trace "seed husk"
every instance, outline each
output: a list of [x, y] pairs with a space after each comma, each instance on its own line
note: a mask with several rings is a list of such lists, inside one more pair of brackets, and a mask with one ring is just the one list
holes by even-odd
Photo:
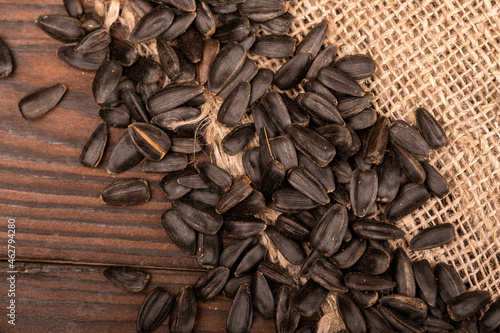
[[320, 204], [314, 201], [300, 192], [292, 188], [283, 188], [274, 192], [272, 196], [272, 203], [275, 205], [274, 209], [282, 212], [291, 213], [296, 213], [300, 211], [314, 208], [320, 206]]
[[310, 117], [308, 113], [298, 104], [296, 100], [293, 100], [285, 94], [282, 93], [280, 94], [287, 109], [292, 123], [294, 123], [303, 126], [308, 126], [310, 121]]
[[325, 256], [330, 257], [338, 251], [342, 243], [342, 240], [346, 230], [348, 222], [347, 217], [347, 211], [345, 207], [338, 204], [334, 204], [323, 215], [311, 232], [310, 241], [312, 247]]
[[276, 308], [275, 303], [272, 292], [266, 279], [264, 275], [260, 272], [256, 272], [253, 278], [252, 286], [253, 296], [253, 306], [255, 310], [258, 314], [264, 318], [272, 318], [275, 314]]
[[[197, 248], [196, 252], [198, 265], [205, 268], [211, 268], [216, 267], [219, 263], [219, 258], [221, 253], [222, 247], [222, 242], [219, 234], [211, 235], [204, 234], [202, 233], [198, 233], [197, 238]], [[194, 193], [193, 191], [190, 193]]]
[[220, 258], [220, 265], [228, 268], [229, 269], [233, 269], [239, 260], [246, 251], [257, 243], [257, 237], [249, 237], [245, 239], [234, 239], [225, 247], [221, 253]]
[[363, 254], [367, 246], [367, 243], [365, 239], [357, 238], [353, 238], [340, 248], [338, 252], [331, 257], [337, 264], [339, 268], [343, 269], [351, 267], [356, 263]]
[[364, 110], [370, 106], [374, 97], [374, 94], [370, 92], [364, 94], [364, 96], [360, 97], [352, 97], [346, 98], [341, 100], [337, 106], [338, 111], [343, 118], [347, 118], [355, 116], [359, 114]]
[[169, 318], [169, 328], [171, 333], [188, 333], [192, 331], [195, 323], [196, 315], [197, 310], [196, 299], [192, 286], [188, 285], [181, 288], [181, 289], [177, 295], [171, 312]]
[[405, 232], [398, 227], [392, 224], [384, 222], [374, 220], [370, 219], [360, 219], [352, 223], [352, 228], [355, 233], [364, 238], [380, 240], [397, 239], [404, 238]]
[[247, 17], [239, 17], [241, 18], [236, 18], [218, 27], [215, 32], [212, 36], [213, 39], [217, 39], [222, 43], [239, 42], [243, 41], [250, 33], [250, 23]]
[[108, 49], [105, 48], [96, 52], [84, 54], [81, 54], [76, 51], [75, 48], [77, 44], [70, 44], [68, 45], [61, 45], [58, 49], [56, 53], [59, 58], [71, 66], [80, 69], [85, 70], [94, 71], [98, 70], [102, 63], [106, 60], [108, 53]]
[[122, 136], [115, 145], [112, 150], [108, 162], [106, 169], [108, 173], [115, 174], [121, 173], [133, 167], [143, 160], [143, 156], [136, 148], [127, 130]]
[[233, 127], [238, 124], [245, 113], [250, 97], [251, 90], [251, 86], [248, 81], [242, 83], [235, 89], [231, 92], [227, 98], [222, 104], [217, 114], [217, 121], [223, 125], [229, 127]]
[[310, 115], [328, 123], [332, 124], [336, 124], [343, 125], [344, 121], [335, 106], [326, 98], [319, 94], [311, 92], [307, 92], [298, 95], [297, 99], [297, 103], [305, 109]]
[[197, 81], [202, 85], [206, 83], [208, 79], [210, 69], [214, 60], [218, 53], [220, 49], [220, 44], [218, 40], [211, 39], [207, 39], [204, 43], [203, 48], [203, 53], [201, 61], [197, 63], [196, 67], [197, 77]]
[[320, 257], [315, 260], [312, 264], [308, 270], [309, 277], [324, 288], [330, 291], [339, 292], [347, 292], [347, 289], [344, 283], [344, 277], [342, 273], [333, 262], [325, 258]]
[[310, 234], [310, 230], [306, 227], [301, 224], [297, 219], [290, 215], [286, 214], [280, 214], [275, 222], [275, 226], [276, 230], [284, 236], [288, 238], [300, 241], [308, 241]]
[[129, 41], [116, 38], [113, 38], [109, 46], [110, 50], [111, 58], [115, 61], [122, 66], [127, 67], [132, 65], [136, 61], [138, 56], [137, 51], [134, 45]]
[[[174, 201], [172, 204], [173, 211], [188, 225], [196, 231], [206, 234], [216, 234], [223, 224], [223, 220], [221, 216], [215, 212], [215, 210], [211, 207], [200, 207], [200, 205], [193, 202], [185, 201]], [[197, 208], [194, 207], [195, 204]]]
[[418, 251], [442, 246], [449, 243], [455, 239], [455, 230], [454, 226], [450, 223], [445, 223], [434, 226], [426, 228], [422, 230], [415, 236], [414, 236], [410, 242], [410, 248], [414, 251]]
[[163, 323], [169, 314], [173, 306], [175, 300], [173, 295], [162, 287], [156, 287], [144, 300], [139, 311], [137, 322], [137, 333], [143, 333], [152, 332]]
[[281, 133], [286, 133], [286, 129], [291, 123], [291, 119], [286, 106], [280, 94], [276, 92], [267, 92], [263, 97], [262, 101], [266, 111], [268, 115]]
[[[254, 77], [251, 82], [251, 94], [249, 102], [249, 105], [252, 105], [263, 96], [271, 85], [274, 79], [274, 73], [270, 69], [264, 68], [260, 68], [257, 73]], [[268, 133], [269, 137], [275, 137], [270, 135], [269, 130]]]
[[168, 29], [171, 25], [174, 19], [174, 15], [168, 7], [160, 5], [155, 7], [149, 12], [144, 15], [136, 24], [134, 28], [130, 33], [130, 41], [135, 44], [155, 38], [159, 36]]
[[284, 236], [277, 231], [275, 227], [268, 227], [265, 232], [272, 242], [281, 253], [287, 261], [293, 264], [297, 265], [301, 265], [305, 261], [306, 255], [300, 243]]
[[354, 333], [363, 333], [367, 332], [366, 324], [363, 316], [360, 310], [352, 299], [349, 295], [345, 293], [337, 294], [337, 302], [340, 314], [349, 332]]
[[319, 70], [325, 67], [332, 65], [335, 59], [338, 50], [337, 46], [331, 44], [327, 44], [325, 48], [319, 52], [317, 56], [315, 56], [313, 61], [306, 75], [306, 79], [312, 79], [317, 77]]
[[404, 149], [415, 157], [420, 160], [427, 159], [429, 155], [430, 148], [426, 142], [417, 130], [403, 120], [396, 120], [389, 129], [389, 136], [392, 142], [393, 142]]
[[430, 197], [430, 195], [426, 188], [423, 184], [409, 183], [401, 188], [397, 197], [386, 208], [386, 216], [389, 221], [396, 221], [411, 213], [422, 206]]
[[8, 77], [12, 72], [13, 68], [13, 63], [11, 54], [10, 50], [4, 41], [0, 38], [0, 79]]
[[293, 297], [293, 306], [296, 311], [301, 315], [305, 317], [309, 317], [318, 311], [327, 296], [329, 291], [318, 284], [311, 279], [309, 279], [297, 292]]
[[261, 23], [260, 26], [263, 30], [271, 34], [276, 35], [286, 35], [289, 31], [291, 27], [293, 20], [293, 15], [287, 12], [282, 15], [278, 17], [271, 19]]
[[234, 79], [243, 66], [246, 59], [246, 51], [236, 42], [231, 42], [222, 48], [215, 58], [210, 69], [208, 77], [208, 88], [213, 94], [217, 94]]
[[302, 81], [307, 73], [311, 63], [312, 59], [311, 53], [308, 52], [304, 53], [299, 53], [284, 64], [278, 70], [275, 74], [274, 83], [279, 89], [284, 90], [292, 89]]
[[290, 57], [294, 54], [295, 48], [295, 41], [294, 37], [286, 36], [266, 35], [266, 36], [257, 37], [250, 51], [253, 53], [272, 59], [277, 58], [286, 58]]
[[281, 286], [278, 295], [276, 305], [276, 320], [275, 324], [277, 333], [295, 332], [300, 320], [300, 314], [294, 310], [294, 304], [293, 300], [296, 289], [292, 287], [288, 286]]
[[353, 266], [353, 270], [358, 271], [365, 273], [374, 275], [378, 275], [382, 274], [388, 270], [390, 263], [391, 258], [389, 254], [384, 250], [372, 247], [367, 247], [363, 254], [359, 259]]
[[227, 320], [226, 325], [226, 332], [231, 333], [241, 333], [250, 332], [252, 324], [253, 318], [253, 312], [252, 297], [249, 283], [248, 285], [246, 282], [239, 287], [230, 309]]
[[415, 158], [408, 152], [403, 148], [391, 142], [391, 149], [399, 162], [400, 166], [408, 177], [409, 180], [416, 183], [423, 183], [426, 178], [426, 174], [424, 169], [417, 159]]
[[447, 142], [447, 137], [445, 132], [441, 125], [437, 121], [426, 109], [422, 108], [418, 108], [415, 112], [416, 119], [418, 128], [422, 136], [429, 146], [433, 149], [437, 149], [443, 147]]
[[250, 237], [259, 233], [266, 228], [266, 224], [263, 220], [253, 217], [239, 217], [235, 216], [233, 217], [225, 217], [224, 224], [221, 229], [224, 237], [228, 238], [237, 239], [244, 239]]
[[287, 178], [290, 185], [313, 200], [323, 205], [327, 204], [331, 201], [325, 189], [319, 180], [311, 173], [307, 169], [303, 167], [298, 166], [290, 169], [287, 173]]
[[122, 266], [112, 266], [105, 269], [104, 268], [103, 275], [112, 282], [122, 288], [129, 291], [136, 292], [142, 291], [146, 286], [151, 278], [150, 274], [142, 270], [130, 267]]
[[92, 84], [92, 89], [94, 98], [97, 104], [103, 104], [118, 84], [122, 75], [122, 67], [115, 62], [110, 60], [105, 60], [101, 65], [97, 71]]
[[426, 175], [426, 178], [424, 183], [429, 191], [437, 197], [442, 199], [449, 191], [449, 187], [447, 182], [445, 178], [431, 165], [426, 161], [421, 161], [420, 163], [425, 171]]
[[416, 283], [419, 289], [420, 293], [420, 298], [426, 301], [429, 305], [434, 307], [436, 304], [437, 292], [438, 288], [435, 275], [428, 261], [424, 259], [424, 260], [415, 261], [413, 264], [413, 269]]
[[73, 43], [78, 41], [83, 38], [84, 32], [80, 21], [76, 18], [70, 16], [64, 15], [41, 15], [36, 22], [37, 26], [41, 28], [46, 34], [55, 39], [64, 43]]
[[373, 59], [369, 55], [359, 54], [345, 56], [335, 61], [334, 67], [338, 69], [351, 77], [356, 80], [360, 80], [365, 79], [370, 77], [374, 74], [376, 69], [376, 65]]
[[264, 259], [260, 264], [257, 271], [263, 273], [266, 278], [272, 281], [291, 286], [295, 283], [294, 279], [287, 270], [278, 265], [279, 264], [272, 263]]
[[216, 24], [214, 16], [208, 4], [204, 2], [200, 2], [197, 11], [195, 22], [195, 26], [204, 37], [209, 37], [214, 34], [216, 28]]
[[353, 213], [359, 217], [363, 217], [367, 215], [368, 210], [375, 202], [378, 189], [378, 179], [376, 171], [371, 169], [367, 170], [360, 168], [358, 168], [353, 171], [350, 184], [350, 195]]
[[151, 84], [160, 81], [164, 80], [165, 73], [163, 71], [161, 65], [157, 62], [151, 59], [143, 57], [138, 57], [134, 64], [128, 67], [124, 67], [124, 74], [136, 81], [142, 83], [147, 84]]
[[137, 150], [143, 154], [148, 159], [157, 161], [163, 158], [169, 150], [171, 143], [169, 136], [159, 128], [153, 125], [144, 123], [134, 123], [128, 127], [128, 131]]
[[248, 0], [239, 5], [239, 10], [240, 14], [255, 22], [264, 22], [282, 15], [286, 12], [288, 8], [288, 4], [282, 1], [278, 0]]
[[[239, 72], [229, 84], [225, 86], [222, 90], [218, 95], [220, 98], [225, 99], [244, 82], [250, 82], [258, 72], [258, 67], [254, 61], [247, 58], [242, 68]], [[250, 106], [250, 100], [248, 104]], [[251, 92], [250, 95], [251, 97]]]
[[172, 201], [178, 199], [182, 197], [191, 191], [191, 188], [180, 185], [177, 181], [178, 177], [184, 173], [182, 172], [176, 172], [174, 173], [170, 173], [160, 180], [159, 186], [166, 195], [168, 199]]
[[41, 88], [25, 96], [19, 101], [18, 106], [22, 116], [26, 119], [33, 119], [38, 118], [42, 116], [55, 107], [61, 99], [65, 93], [67, 89], [63, 84], [57, 84], [52, 86]]
[[207, 302], [219, 294], [222, 290], [228, 279], [230, 271], [227, 267], [219, 266], [210, 270], [204, 274], [197, 280], [193, 286], [193, 289], [197, 299], [203, 302]]
[[448, 303], [447, 308], [449, 314], [452, 320], [457, 321], [464, 320], [479, 312], [485, 305], [489, 303], [491, 299], [491, 294], [487, 291], [470, 291], [461, 294], [452, 299], [450, 303]]
[[493, 330], [499, 327], [500, 327], [500, 302], [498, 298], [497, 298], [493, 304], [491, 304], [491, 305], [481, 318], [479, 322], [481, 326], [485, 329], [489, 330]]
[[91, 135], [83, 149], [79, 159], [81, 164], [88, 167], [95, 168], [100, 162], [104, 152], [107, 143], [108, 137], [108, 129], [106, 124], [100, 123]]
[[395, 282], [381, 277], [358, 272], [351, 272], [345, 275], [345, 282], [347, 287], [363, 291], [380, 291], [392, 289], [397, 286]]
[[88, 34], [80, 41], [76, 47], [76, 51], [83, 54], [96, 52], [101, 50], [107, 48], [111, 42], [111, 37], [108, 30], [104, 28], [100, 28]]
[[130, 206], [148, 202], [151, 196], [147, 180], [136, 178], [129, 178], [127, 179], [122, 179], [114, 182], [103, 189], [100, 196], [104, 203], [111, 206]]
[[252, 272], [255, 267], [259, 264], [264, 257], [267, 251], [265, 247], [261, 244], [257, 244], [248, 251], [242, 258], [240, 262], [236, 268], [234, 272], [235, 277], [243, 276], [248, 273]]
[[101, 27], [103, 23], [103, 18], [96, 13], [94, 12], [88, 12], [84, 14], [80, 17], [80, 21], [83, 28], [86, 32], [90, 32], [95, 30], [101, 28]]
[[348, 76], [335, 68], [331, 67], [325, 67], [320, 70], [317, 77], [319, 81], [332, 90], [340, 93], [352, 96], [358, 97], [362, 97], [365, 93], [362, 88], [358, 83]]
[[159, 59], [164, 71], [169, 78], [169, 79], [174, 80], [181, 74], [181, 64], [178, 56], [174, 49], [165, 41], [159, 38], [157, 40], [157, 47]]
[[326, 167], [332, 160], [335, 156], [336, 152], [335, 148], [329, 141], [319, 134], [308, 128], [300, 126], [296, 124], [291, 124], [288, 128], [288, 133], [297, 150], [298, 150], [305, 155], [320, 167]]
[[196, 246], [197, 248], [196, 238], [197, 236], [195, 231], [191, 228], [172, 210], [168, 210], [162, 215], [161, 220], [163, 227], [167, 233], [169, 237], [177, 246], [188, 254], [192, 255], [196, 253]]
[[171, 84], [158, 91], [147, 100], [147, 108], [151, 115], [154, 116], [178, 107], [195, 97], [203, 93], [204, 87], [195, 83], [181, 83], [177, 84]]
[[194, 27], [190, 27], [182, 34], [177, 38], [179, 48], [189, 61], [193, 63], [197, 63], [201, 60], [203, 53], [203, 45], [204, 39], [202, 34]]

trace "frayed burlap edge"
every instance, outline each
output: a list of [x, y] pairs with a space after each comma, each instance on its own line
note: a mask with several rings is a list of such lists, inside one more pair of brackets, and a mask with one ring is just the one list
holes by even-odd
[[[496, 36], [500, 26], [500, 4], [490, 1], [446, 0], [439, 2], [417, 0], [388, 2], [381, 0], [353, 2], [348, 0], [306, 0], [291, 1], [289, 9], [295, 18], [291, 33], [299, 41], [312, 26], [322, 20], [329, 22], [328, 41], [338, 46], [340, 55], [359, 53], [371, 54], [379, 66], [373, 79], [363, 82], [366, 89], [376, 93], [375, 110], [393, 119], [403, 119], [414, 124], [413, 111], [418, 107], [425, 107], [440, 121], [449, 137], [449, 145], [430, 154], [431, 160], [449, 181], [451, 192], [443, 199], [433, 198], [420, 209], [397, 223], [407, 234], [406, 238], [391, 245], [404, 247], [412, 259], [428, 259], [432, 264], [440, 261], [452, 264], [472, 289], [487, 290], [497, 296], [500, 286], [499, 243], [497, 232], [500, 222], [500, 131], [499, 127], [500, 75], [499, 41]], [[230, 131], [216, 122], [216, 114], [221, 101], [207, 93], [207, 102], [202, 108], [202, 116], [209, 115], [202, 123], [206, 141], [214, 145], [214, 161], [235, 176], [242, 174], [241, 154], [229, 158], [220, 148], [220, 141]], [[457, 240], [441, 248], [414, 253], [408, 249], [407, 243], [421, 228], [445, 222], [453, 223], [457, 231]], [[125, 0], [96, 0], [96, 11], [106, 18], [105, 26], [110, 27], [115, 21], [130, 28], [134, 26], [137, 18]], [[322, 307], [323, 314], [317, 332], [337, 332], [343, 327], [336, 308], [335, 298], [331, 292]], [[294, 272], [297, 268], [287, 262], [264, 235], [260, 242], [269, 247], [269, 258]], [[269, 60], [259, 57], [251, 57], [261, 65], [275, 71], [283, 62], [279, 60]], [[156, 58], [154, 41], [139, 45], [139, 53]], [[271, 224], [275, 222], [276, 212], [266, 211], [262, 217]], [[244, 122], [252, 121], [245, 117]]]

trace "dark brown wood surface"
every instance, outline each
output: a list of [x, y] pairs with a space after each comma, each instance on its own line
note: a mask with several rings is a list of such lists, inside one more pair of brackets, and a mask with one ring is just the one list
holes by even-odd
[[[170, 240], [161, 226], [160, 216], [170, 205], [157, 186], [162, 175], [141, 173], [139, 167], [119, 175], [110, 175], [104, 170], [110, 150], [125, 129], [111, 128], [108, 148], [102, 164], [96, 169], [85, 168], [78, 163], [80, 153], [87, 139], [101, 121], [91, 93], [91, 85], [94, 73], [73, 68], [57, 58], [56, 51], [61, 43], [50, 38], [34, 24], [38, 16], [45, 14], [66, 14], [61, 0], [24, 0], [18, 1], [0, 0], [0, 36], [10, 48], [15, 62], [15, 69], [10, 77], [0, 80], [0, 212], [0, 277], [0, 331], [37, 332], [134, 332], [137, 312], [146, 292], [160, 284], [175, 293], [182, 285], [194, 283], [202, 272], [197, 266], [195, 258], [179, 250]], [[152, 192], [152, 200], [146, 204], [124, 208], [105, 206], [99, 197], [101, 190], [117, 178], [142, 177], [149, 181]], [[65, 84], [69, 90], [57, 107], [39, 119], [26, 120], [21, 117], [17, 104], [22, 97], [35, 89], [57, 83]], [[100, 275], [104, 266], [109, 264], [148, 267], [154, 278], [146, 291], [136, 294], [120, 290]], [[8, 219], [14, 219], [16, 227], [15, 243], [17, 276], [16, 283], [17, 316], [15, 329], [8, 325], [5, 313], [9, 301], [7, 284], [3, 273], [7, 271], [7, 231]], [[230, 301], [221, 296], [214, 302], [200, 305], [196, 331], [223, 332]], [[271, 332], [275, 329], [272, 320], [264, 321], [256, 316], [253, 331]]]

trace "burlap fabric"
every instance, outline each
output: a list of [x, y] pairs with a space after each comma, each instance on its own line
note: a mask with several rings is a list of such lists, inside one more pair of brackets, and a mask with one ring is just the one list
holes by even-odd
[[[408, 235], [396, 244], [406, 248], [411, 258], [426, 259], [433, 263], [440, 261], [452, 264], [471, 289], [487, 290], [498, 296], [500, 285], [500, 244], [496, 237], [500, 223], [500, 39], [500, 5], [496, 1], [446, 0], [440, 1], [412, 0], [404, 1], [296, 0], [290, 2], [290, 11], [295, 18], [291, 33], [299, 42], [312, 26], [322, 20], [329, 23], [328, 41], [338, 46], [340, 55], [363, 53], [371, 55], [379, 66], [373, 78], [364, 82], [365, 89], [375, 93], [374, 107], [381, 114], [387, 115], [391, 120], [400, 119], [415, 123], [413, 111], [418, 107], [426, 107], [444, 127], [449, 139], [448, 145], [431, 153], [431, 163], [439, 169], [449, 182], [452, 191], [442, 200], [433, 198], [422, 208], [397, 223]], [[455, 241], [441, 248], [414, 253], [408, 249], [407, 243], [421, 228], [450, 221], [456, 228], [457, 237]], [[222, 154], [217, 145], [228, 130], [215, 123], [215, 113], [220, 102], [212, 99], [203, 110], [208, 116], [205, 133], [207, 141], [215, 145], [215, 161], [234, 175], [242, 174], [241, 154], [231, 158]], [[103, 14], [114, 7], [124, 8], [119, 14], [114, 8], [107, 20], [108, 26], [117, 19], [126, 25], [133, 27], [135, 18], [126, 1], [106, 2], [97, 1], [96, 8]], [[336, 309], [334, 295], [330, 295], [322, 308], [324, 314], [319, 326], [319, 332], [336, 332], [342, 328]], [[255, 58], [261, 66], [277, 70], [283, 61]], [[298, 268], [290, 266], [276, 250], [270, 247], [270, 257], [293, 270]], [[145, 44], [143, 52], [154, 55], [154, 44]], [[276, 215], [272, 212], [265, 212], [264, 216], [270, 223]], [[267, 238], [261, 241], [268, 245]]]

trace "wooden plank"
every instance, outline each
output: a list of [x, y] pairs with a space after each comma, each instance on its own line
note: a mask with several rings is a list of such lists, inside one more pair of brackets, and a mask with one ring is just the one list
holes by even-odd
[[[103, 332], [112, 333], [135, 332], [136, 316], [145, 296], [157, 286], [162, 286], [175, 295], [185, 284], [193, 284], [201, 274], [197, 272], [148, 269], [152, 277], [150, 283], [144, 291], [135, 293], [123, 290], [104, 278], [101, 272], [104, 267], [94, 266], [49, 264], [31, 263], [16, 263], [15, 301], [16, 311], [15, 328], [8, 324], [5, 312], [10, 300], [5, 292], [0, 293], [0, 303], [2, 316], [0, 320], [1, 331], [10, 332], [69, 332], [74, 333]], [[225, 323], [232, 301], [221, 295], [206, 303], [198, 302], [198, 308], [194, 332], [225, 332]], [[255, 315], [251, 332], [275, 332], [273, 320], [265, 320]], [[5, 291], [9, 289], [6, 279], [0, 279], [0, 289]], [[168, 319], [156, 332], [167, 332]], [[0, 271], [5, 272], [9, 269], [6, 262], [0, 262]]]
[[[120, 175], [110, 175], [104, 170], [110, 151], [125, 129], [110, 128], [110, 138], [107, 151], [100, 166], [96, 169], [85, 168], [78, 163], [80, 153], [87, 139], [101, 121], [98, 115], [98, 107], [92, 97], [91, 88], [94, 72], [80, 70], [72, 67], [57, 58], [55, 52], [61, 43], [50, 38], [34, 24], [38, 16], [45, 14], [66, 14], [61, 0], [46, 0], [41, 3], [35, 0], [25, 0], [20, 3], [4, 0], [0, 0], [0, 35], [10, 47], [15, 61], [13, 76], [0, 80], [0, 94], [2, 102], [0, 132], [0, 219], [15, 218], [17, 227], [18, 259], [103, 264], [110, 263], [147, 266], [183, 268], [196, 268], [195, 260], [178, 249], [169, 239], [161, 226], [160, 215], [170, 207], [158, 186], [158, 182], [163, 175], [142, 173], [138, 167]], [[152, 200], [146, 204], [122, 208], [105, 206], [99, 198], [100, 191], [117, 178], [138, 177], [147, 179], [152, 189]], [[57, 107], [39, 119], [31, 120], [22, 119], [16, 103], [26, 94], [34, 89], [62, 82], [68, 86], [68, 92]], [[6, 224], [0, 223], [0, 241], [4, 241]], [[0, 258], [5, 258], [5, 254], [0, 252]]]

